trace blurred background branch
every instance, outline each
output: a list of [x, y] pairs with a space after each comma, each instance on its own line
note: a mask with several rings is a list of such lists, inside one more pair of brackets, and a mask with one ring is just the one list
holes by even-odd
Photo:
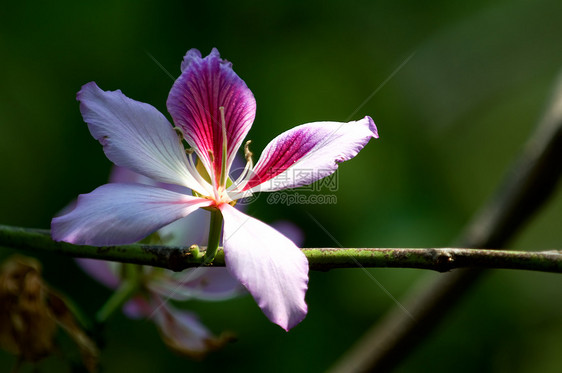
[[[529, 139], [521, 155], [512, 166], [497, 191], [468, 225], [465, 231], [456, 243], [460, 246], [492, 248], [504, 247], [548, 200], [553, 194], [562, 173], [562, 73], [560, 73], [555, 84], [551, 100], [533, 135]], [[401, 362], [430, 332], [435, 330], [438, 325], [476, 281], [486, 272], [482, 270], [458, 270], [429, 281], [421, 282], [411, 290], [402, 303], [410, 314], [406, 315], [396, 306], [388, 314], [373, 326], [333, 367], [332, 372], [347, 372], [389, 371]]]

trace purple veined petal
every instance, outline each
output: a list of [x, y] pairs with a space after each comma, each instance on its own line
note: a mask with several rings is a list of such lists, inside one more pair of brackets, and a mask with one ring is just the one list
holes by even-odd
[[102, 284], [111, 289], [115, 289], [119, 287], [121, 280], [118, 274], [119, 268], [121, 267], [121, 263], [114, 262], [94, 259], [76, 258], [75, 260], [79, 267], [90, 276]]
[[172, 299], [180, 301], [195, 299], [210, 301], [226, 300], [244, 293], [244, 289], [238, 281], [229, 272], [226, 268], [195, 268], [180, 272], [175, 272], [164, 270], [158, 276], [154, 276], [148, 285], [149, 289], [167, 299]]
[[[192, 48], [186, 52], [186, 55], [184, 56], [180, 66], [181, 72], [185, 70], [194, 62], [196, 63], [202, 59], [201, 57], [202, 57], [201, 53], [198, 49], [194, 48]], [[216, 49], [215, 47], [211, 52], [212, 55]], [[218, 49], [216, 53], [218, 54]]]
[[256, 103], [253, 95], [243, 80], [233, 71], [231, 63], [220, 58], [219, 51], [214, 48], [207, 57], [203, 58], [198, 50], [192, 49], [187, 52], [182, 65], [182, 72], [180, 76], [175, 82], [170, 92], [167, 102], [167, 107], [176, 125], [183, 130], [186, 141], [192, 146], [208, 172], [215, 180], [218, 186], [222, 164], [222, 158], [223, 134], [220, 107], [225, 107], [225, 119], [227, 138], [227, 172], [231, 165], [235, 155], [252, 124], [255, 117]]
[[160, 228], [189, 214], [199, 208], [209, 206], [213, 203], [206, 199], [194, 197], [155, 187], [138, 184], [105, 184], [88, 194], [80, 195], [75, 208], [68, 214], [53, 218], [51, 225], [52, 238], [56, 241], [64, 241], [72, 243], [98, 246], [134, 243]]
[[80, 102], [80, 111], [93, 137], [100, 141], [107, 157], [116, 165], [127, 168], [157, 181], [185, 186], [204, 194], [208, 193], [208, 186], [201, 185], [188, 170], [186, 154], [178, 136], [169, 122], [160, 112], [150, 105], [133, 100], [127, 97], [120, 91], [103, 91], [93, 81], [83, 86], [77, 97]]
[[267, 317], [287, 331], [302, 321], [307, 314], [307, 306], [304, 299], [308, 283], [308, 262], [305, 256], [293, 242], [269, 226], [237, 210], [228, 204], [224, 204], [219, 207], [224, 219], [224, 248], [226, 265], [233, 275], [247, 288]]
[[229, 340], [226, 338], [216, 337], [202, 324], [194, 313], [183, 310], [179, 310], [174, 308], [170, 305], [154, 297], [153, 299], [155, 311], [153, 316], [156, 323], [165, 343], [172, 349], [181, 354], [193, 357], [201, 357], [211, 350], [215, 350], [225, 344]]
[[264, 191], [274, 191], [308, 185], [335, 172], [339, 163], [353, 158], [368, 142], [372, 138], [378, 138], [377, 129], [372, 119], [368, 116], [360, 120], [346, 123], [332, 122], [319, 122], [304, 124], [283, 133], [275, 138], [267, 145], [253, 170], [253, 175], [242, 189], [253, 192]]

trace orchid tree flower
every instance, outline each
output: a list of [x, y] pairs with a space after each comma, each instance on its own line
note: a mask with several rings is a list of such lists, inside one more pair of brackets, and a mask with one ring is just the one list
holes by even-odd
[[[128, 98], [120, 91], [103, 91], [93, 82], [84, 85], [78, 95], [82, 115], [91, 133], [103, 146], [106, 156], [114, 163], [158, 181], [191, 188], [193, 196], [161, 188], [138, 184], [106, 184], [87, 194], [79, 196], [76, 208], [71, 212], [52, 220], [52, 235], [54, 240], [101, 246], [135, 242], [164, 226], [201, 208], [212, 211], [206, 259], [211, 260], [216, 252], [222, 229], [226, 265], [231, 274], [245, 286], [271, 321], [288, 330], [302, 321], [308, 312], [305, 298], [308, 282], [308, 263], [306, 257], [292, 241], [271, 227], [235, 209], [236, 201], [261, 191], [273, 191], [307, 185], [335, 172], [339, 163], [354, 157], [371, 139], [378, 137], [377, 128], [370, 117], [346, 123], [334, 122], [317, 122], [300, 125], [274, 138], [266, 147], [255, 166], [247, 142], [245, 148], [246, 168], [234, 181], [228, 176], [235, 156], [255, 119], [256, 104], [253, 94], [242, 79], [233, 71], [231, 63], [222, 59], [215, 48], [204, 59], [198, 50], [190, 49], [181, 63], [181, 75], [174, 83], [167, 101], [167, 106], [177, 130], [154, 107]], [[178, 131], [189, 146], [187, 151], [178, 139]]]
[[[124, 282], [130, 280], [131, 268], [137, 272], [135, 277], [138, 284], [130, 298], [123, 306], [123, 312], [129, 317], [135, 319], [150, 319], [154, 321], [165, 343], [176, 352], [194, 358], [201, 358], [208, 352], [221, 347], [229, 340], [228, 334], [224, 333], [217, 337], [201, 322], [195, 313], [175, 307], [170, 301], [186, 301], [190, 300], [219, 301], [228, 299], [244, 293], [243, 288], [228, 272], [225, 268], [217, 268], [201, 267], [179, 272], [154, 267], [125, 264], [101, 260], [80, 258], [76, 260], [79, 266], [93, 278], [110, 289], [116, 290], [122, 286]], [[204, 246], [206, 238], [203, 233], [206, 226], [200, 211], [178, 220], [158, 230], [156, 235], [151, 236], [151, 240], [157, 239], [158, 243], [176, 246], [183, 246], [194, 242]], [[190, 191], [180, 186], [157, 183], [153, 180], [124, 168], [114, 166], [109, 180], [113, 183], [136, 183], [180, 190], [185, 193]]]
[[[226, 268], [199, 267], [179, 272], [147, 266], [139, 266], [101, 260], [78, 258], [77, 263], [85, 272], [102, 284], [111, 289], [116, 290], [123, 285], [130, 273], [125, 266], [133, 267], [140, 272], [137, 276], [139, 284], [136, 293], [123, 305], [123, 312], [129, 317], [135, 319], [143, 318], [152, 319], [155, 323], [166, 344], [177, 352], [198, 359], [208, 352], [217, 349], [230, 339], [228, 333], [224, 333], [217, 337], [205, 326], [193, 312], [175, 307], [169, 300], [180, 302], [192, 300], [213, 301], [225, 300], [245, 293], [240, 283], [230, 275]], [[205, 234], [208, 229], [201, 209], [158, 230], [155, 239], [161, 244], [176, 246], [183, 246], [194, 243], [205, 246], [207, 238]], [[186, 192], [181, 186], [158, 183], [144, 176], [118, 166], [113, 166], [109, 181], [113, 183], [137, 183]], [[303, 240], [302, 231], [290, 221], [279, 221], [272, 224], [299, 246]], [[243, 209], [245, 205], [240, 205], [236, 208]]]
[[[230, 339], [227, 332], [215, 337], [193, 312], [175, 307], [169, 300], [180, 302], [192, 300], [215, 301], [225, 300], [245, 293], [240, 283], [230, 275], [226, 268], [215, 268], [205, 267], [193, 268], [180, 272], [146, 266], [139, 266], [101, 260], [80, 258], [75, 261], [88, 274], [102, 284], [111, 289], [116, 290], [121, 287], [129, 274], [125, 266], [133, 267], [140, 272], [137, 280], [139, 284], [137, 291], [123, 306], [123, 312], [129, 317], [135, 319], [144, 318], [153, 320], [167, 345], [179, 353], [198, 359], [208, 352], [217, 349]], [[177, 246], [183, 246], [194, 243], [206, 245], [205, 231], [209, 228], [202, 215], [205, 211], [197, 211], [158, 230], [156, 237], [158, 244]], [[113, 183], [137, 183], [186, 192], [181, 186], [160, 183], [122, 167], [114, 166], [109, 181]], [[272, 224], [298, 246], [304, 241], [302, 231], [290, 221], [279, 221]], [[236, 207], [242, 209], [244, 204]]]

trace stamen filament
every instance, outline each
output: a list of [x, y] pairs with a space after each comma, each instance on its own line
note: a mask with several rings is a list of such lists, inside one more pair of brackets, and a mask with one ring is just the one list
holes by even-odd
[[247, 162], [252, 162], [253, 164], [252, 159], [253, 153], [250, 151], [249, 146], [251, 144], [252, 140], [248, 140], [245, 144], [244, 146], [244, 150], [245, 158]]
[[193, 152], [192, 152], [188, 154], [187, 155], [187, 161], [188, 159], [187, 166], [188, 170], [199, 183], [206, 191], [208, 195], [212, 194], [212, 186], [210, 189], [210, 184], [205, 180], [203, 178], [197, 170], [194, 162], [192, 156]]
[[251, 178], [252, 177], [252, 173], [248, 172], [245, 176], [243, 180], [242, 179], [238, 185], [237, 184], [237, 189], [243, 189], [244, 187], [248, 182]]
[[222, 140], [222, 157], [220, 179], [220, 186], [223, 190], [226, 189], [227, 172], [226, 168], [227, 158], [227, 134], [226, 129], [225, 110], [222, 105], [219, 109], [221, 116]]
[[249, 140], [245, 143], [244, 148], [245, 158], [247, 162], [245, 167], [243, 171], [237, 179], [231, 186], [228, 190], [236, 189], [240, 184], [246, 177], [247, 176], [249, 171], [253, 170], [253, 162], [252, 157], [253, 153], [249, 150], [249, 145], [251, 144], [251, 140]]
[[180, 144], [184, 145], [183, 144], [183, 141], [185, 137], [182, 129], [181, 128], [176, 126], [177, 127], [173, 127], [179, 139]]
[[[213, 193], [215, 200], [218, 200], [219, 198], [218, 188], [216, 179], [214, 176], [210, 176]], [[211, 167], [213, 167], [214, 161], [214, 154], [212, 150], [208, 150], [208, 154], [211, 165]], [[206, 170], [209, 175], [214, 175], [214, 174], [209, 172], [209, 170], [205, 167]]]

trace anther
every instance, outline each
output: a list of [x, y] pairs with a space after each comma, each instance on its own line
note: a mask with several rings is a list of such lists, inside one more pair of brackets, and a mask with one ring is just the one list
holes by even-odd
[[253, 154], [249, 149], [249, 145], [251, 144], [252, 140], [248, 140], [245, 144], [244, 146], [244, 150], [245, 158], [247, 162], [251, 162]]
[[214, 162], [214, 155], [212, 150], [208, 150], [208, 152], [209, 158], [211, 163]]
[[184, 134], [182, 129], [181, 128], [176, 126], [177, 127], [173, 127], [173, 128], [178, 136], [181, 144], [181, 142], [182, 142], [184, 138]]

